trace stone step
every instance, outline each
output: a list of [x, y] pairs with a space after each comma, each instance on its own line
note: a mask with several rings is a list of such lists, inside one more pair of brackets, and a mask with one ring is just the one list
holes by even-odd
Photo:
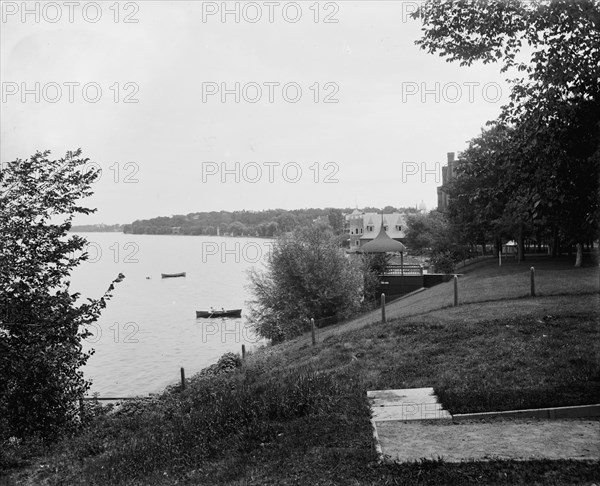
[[390, 421], [403, 421], [426, 420], [451, 419], [451, 415], [439, 404], [438, 399], [434, 392], [433, 388], [417, 388], [413, 389], [377, 390], [367, 392], [373, 414], [373, 422]]

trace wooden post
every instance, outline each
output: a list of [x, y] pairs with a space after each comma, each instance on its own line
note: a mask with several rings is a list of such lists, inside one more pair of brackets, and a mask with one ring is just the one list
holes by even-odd
[[499, 266], [503, 265], [502, 264], [502, 256], [501, 249], [498, 253], [499, 259]]
[[182, 366], [180, 370], [181, 376], [181, 387], [182, 391], [185, 390], [185, 374], [184, 369]]
[[382, 323], [386, 323], [386, 319], [385, 300], [385, 295], [383, 292], [381, 295], [381, 307], [382, 319]]
[[242, 357], [243, 361], [245, 359], [246, 351], [245, 344], [242, 344]]
[[535, 270], [533, 266], [530, 269], [530, 280], [531, 296], [534, 297], [535, 297]]
[[311, 329], [312, 343], [313, 347], [316, 343], [315, 331], [315, 327], [314, 318], [311, 318]]
[[458, 275], [454, 275], [454, 305], [455, 307], [458, 306]]
[[403, 276], [404, 275], [403, 268], [404, 267], [403, 252], [399, 252], [401, 253], [401, 276]]

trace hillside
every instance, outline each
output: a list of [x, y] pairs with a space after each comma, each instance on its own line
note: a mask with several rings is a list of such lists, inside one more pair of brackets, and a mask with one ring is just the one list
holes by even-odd
[[598, 271], [596, 265], [573, 271], [566, 262], [541, 259], [537, 262], [540, 297], [527, 298], [529, 264], [496, 266], [490, 261], [465, 268], [460, 285], [463, 305], [451, 308], [453, 287], [450, 282], [389, 305], [390, 322], [367, 325], [369, 316], [321, 331], [317, 346], [311, 346], [308, 336], [252, 353], [243, 364], [236, 356], [224, 357], [216, 367], [189, 380], [185, 392], [175, 386], [157, 398], [125, 404], [118, 412], [108, 415], [96, 411], [97, 416], [79, 436], [68, 439], [27, 468], [14, 472], [10, 484], [413, 484], [466, 484], [471, 483], [580, 484], [597, 480], [598, 462], [566, 461], [498, 461], [452, 464], [437, 461], [403, 464], [379, 464], [374, 448], [366, 390], [432, 386], [450, 413], [595, 403], [600, 393], [600, 364], [598, 316]]

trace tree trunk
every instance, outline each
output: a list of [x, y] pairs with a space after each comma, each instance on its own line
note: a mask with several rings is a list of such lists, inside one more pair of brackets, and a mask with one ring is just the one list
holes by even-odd
[[552, 246], [552, 256], [554, 257], [561, 256], [560, 243], [558, 232], [558, 228], [554, 227], [553, 231]]
[[518, 251], [517, 257], [519, 263], [525, 260], [525, 245], [524, 243], [525, 241], [523, 233], [523, 229], [522, 225], [521, 225], [518, 238], [518, 247], [517, 251]]
[[577, 243], [576, 246], [577, 251], [576, 256], [575, 267], [581, 267], [582, 265], [583, 251], [583, 247], [582, 243]]

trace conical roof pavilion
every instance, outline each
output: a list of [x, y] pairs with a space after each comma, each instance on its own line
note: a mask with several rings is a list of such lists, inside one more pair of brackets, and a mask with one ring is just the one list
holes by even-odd
[[379, 234], [375, 238], [358, 249], [359, 252], [368, 253], [404, 252], [406, 252], [406, 248], [404, 244], [393, 239], [388, 236], [384, 228], [383, 221], [383, 216], [382, 218], [382, 222]]

